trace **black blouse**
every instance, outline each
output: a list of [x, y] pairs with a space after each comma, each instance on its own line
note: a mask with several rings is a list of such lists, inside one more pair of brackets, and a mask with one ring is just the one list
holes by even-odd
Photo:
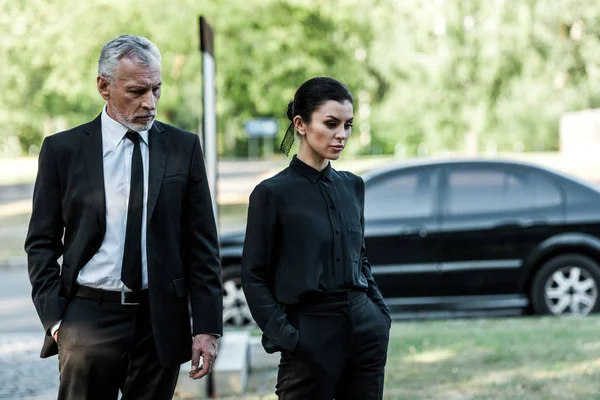
[[364, 181], [352, 173], [333, 170], [330, 164], [322, 171], [316, 170], [294, 156], [289, 167], [258, 185], [251, 194], [242, 260], [242, 278], [244, 290], [252, 315], [263, 332], [263, 345], [268, 352], [293, 351], [298, 339], [297, 331], [288, 321], [282, 305], [298, 304], [307, 294], [332, 290], [354, 289], [363, 290], [382, 311], [389, 315], [389, 311], [372, 276], [369, 263], [365, 255], [364, 236]]

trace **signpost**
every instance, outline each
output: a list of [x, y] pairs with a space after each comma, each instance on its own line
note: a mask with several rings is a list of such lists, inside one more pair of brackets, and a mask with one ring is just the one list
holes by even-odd
[[248, 156], [258, 158], [259, 154], [259, 141], [263, 138], [263, 148], [265, 159], [273, 155], [273, 142], [278, 130], [278, 123], [276, 119], [270, 118], [258, 118], [249, 120], [244, 123], [244, 129], [248, 136]]
[[[216, 103], [215, 76], [215, 66], [213, 40], [213, 30], [202, 15], [199, 19], [200, 48], [202, 56], [203, 100], [203, 115], [201, 135], [201, 140], [205, 159], [207, 178], [212, 199], [213, 210], [217, 229], [219, 217], [217, 198], [217, 158]], [[207, 378], [206, 395], [210, 398], [214, 398], [215, 393], [214, 378], [211, 372]]]

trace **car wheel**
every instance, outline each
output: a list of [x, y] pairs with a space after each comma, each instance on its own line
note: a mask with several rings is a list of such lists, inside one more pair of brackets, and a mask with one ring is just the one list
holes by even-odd
[[544, 264], [538, 272], [533, 282], [531, 297], [534, 311], [538, 314], [567, 315], [586, 315], [598, 311], [600, 304], [599, 299], [600, 277], [600, 266], [589, 257], [577, 254], [566, 254], [554, 258]]
[[223, 270], [222, 277], [224, 294], [223, 292], [223, 320], [224, 326], [235, 327], [242, 327], [250, 325], [254, 323], [242, 288], [241, 277], [241, 271], [239, 267], [228, 267]]

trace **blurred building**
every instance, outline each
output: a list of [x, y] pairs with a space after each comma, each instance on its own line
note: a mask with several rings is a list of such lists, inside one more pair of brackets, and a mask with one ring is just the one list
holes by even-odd
[[562, 155], [579, 157], [592, 156], [597, 156], [600, 152], [600, 109], [595, 109], [591, 110], [585, 110], [563, 114], [560, 121], [560, 127], [559, 148]]

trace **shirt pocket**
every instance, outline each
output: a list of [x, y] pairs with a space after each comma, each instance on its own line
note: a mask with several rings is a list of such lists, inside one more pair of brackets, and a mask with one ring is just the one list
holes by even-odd
[[348, 250], [351, 261], [359, 261], [362, 247], [363, 238], [363, 234], [362, 225], [355, 223], [349, 222], [347, 223], [348, 237]]

